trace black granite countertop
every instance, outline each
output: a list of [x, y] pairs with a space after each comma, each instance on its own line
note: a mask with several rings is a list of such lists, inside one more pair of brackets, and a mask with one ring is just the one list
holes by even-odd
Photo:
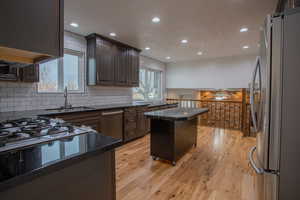
[[114, 149], [122, 144], [121, 140], [102, 135], [102, 134], [91, 132], [75, 136], [69, 139], [62, 139], [25, 148], [0, 154], [0, 191], [31, 180], [33, 178], [42, 175], [42, 174], [51, 172], [64, 167], [88, 157]]
[[122, 104], [118, 104], [100, 105], [88, 106], [80, 108], [67, 110], [55, 110], [51, 109], [45, 110], [29, 110], [25, 111], [5, 112], [0, 112], [0, 122], [2, 121], [18, 119], [23, 118], [27, 118], [39, 116], [47, 116], [64, 114], [73, 113], [83, 112], [96, 111], [112, 109], [118, 109], [132, 107], [144, 106], [148, 106], [152, 107], [154, 106], [171, 105], [165, 102], [155, 103], [145, 103], [141, 102], [137, 103], [133, 102], [133, 103]]
[[198, 115], [200, 115], [209, 111], [207, 108], [173, 108], [169, 109], [150, 112], [145, 113], [146, 116], [150, 118], [160, 119], [167, 120], [187, 120], [192, 118]]

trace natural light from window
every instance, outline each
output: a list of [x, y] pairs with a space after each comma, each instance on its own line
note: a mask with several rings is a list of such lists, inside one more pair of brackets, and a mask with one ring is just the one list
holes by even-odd
[[63, 92], [64, 88], [67, 87], [69, 91], [78, 92], [83, 92], [84, 65], [83, 57], [83, 53], [69, 50], [65, 50], [64, 57], [59, 59], [40, 64], [40, 81], [38, 85], [38, 92], [52, 93], [59, 92]]
[[149, 69], [144, 68], [140, 68], [140, 82], [139, 87], [135, 88], [133, 88], [133, 99], [137, 101], [152, 101], [161, 100], [162, 98], [162, 72], [160, 71]]

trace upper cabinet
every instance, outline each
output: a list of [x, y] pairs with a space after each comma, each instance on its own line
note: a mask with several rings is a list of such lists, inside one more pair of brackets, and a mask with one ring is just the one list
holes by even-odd
[[135, 87], [139, 86], [139, 62], [140, 50], [130, 46], [97, 34], [92, 34], [86, 37], [87, 41], [87, 75], [88, 85], [118, 86]]
[[64, 16], [63, 14], [64, 0], [28, 0], [24, 1], [16, 0], [4, 0], [0, 2], [1, 13], [0, 22], [1, 26], [0, 37], [0, 60], [3, 60], [13, 62], [32, 64], [63, 56], [63, 48]]

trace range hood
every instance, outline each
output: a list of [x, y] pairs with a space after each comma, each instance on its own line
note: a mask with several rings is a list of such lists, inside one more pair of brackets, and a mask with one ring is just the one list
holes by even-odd
[[15, 64], [19, 63], [17, 66], [21, 67], [40, 62], [41, 61], [47, 60], [53, 57], [45, 54], [37, 53], [28, 51], [5, 47], [0, 46], [0, 61], [4, 62], [11, 64]]

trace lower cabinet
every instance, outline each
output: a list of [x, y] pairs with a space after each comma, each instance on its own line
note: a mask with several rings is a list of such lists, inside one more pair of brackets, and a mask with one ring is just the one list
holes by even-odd
[[84, 112], [72, 113], [56, 115], [50, 116], [53, 117], [54, 117], [62, 119], [77, 126], [82, 126], [82, 125], [91, 127], [93, 129], [99, 132], [101, 131], [101, 112], [96, 111], [94, 112]]
[[[116, 200], [116, 177], [115, 173], [116, 169], [115, 164], [115, 150], [111, 150], [103, 153], [98, 153], [80, 158], [79, 156], [71, 161], [60, 161], [63, 163], [57, 163], [55, 169], [52, 167], [47, 168], [49, 171], [44, 170], [44, 173], [36, 173], [37, 175], [21, 184], [17, 184], [10, 188], [2, 191], [0, 193], [1, 200], [15, 200], [19, 199], [26, 200], [65, 200], [69, 199], [76, 200], [81, 200], [86, 199], [91, 200]], [[25, 179], [32, 176], [25, 177], [23, 178]], [[35, 190], [33, 193], [33, 187]], [[34, 156], [34, 154], [29, 156]], [[40, 160], [41, 158], [36, 159]]]
[[[160, 110], [172, 108], [174, 108], [178, 107], [178, 104], [169, 104], [165, 105], [157, 106], [152, 106], [148, 108], [147, 107], [147, 112], [155, 111]], [[151, 130], [151, 125], [150, 121], [152, 120], [146, 118], [146, 131], [148, 134]]]
[[110, 136], [114, 138], [121, 139], [123, 140], [123, 110], [109, 110], [107, 111], [102, 111], [101, 116], [101, 133], [103, 133], [105, 135]]
[[145, 112], [147, 112], [147, 106], [140, 106], [140, 107], [133, 108], [135, 107], [130, 108], [126, 108], [124, 112], [124, 141], [127, 142], [134, 139], [141, 137], [147, 134], [148, 133], [147, 128], [147, 119], [144, 115]]
[[177, 107], [176, 103], [171, 105], [155, 106], [148, 108], [148, 106], [141, 106], [125, 108], [117, 109], [113, 109], [97, 111], [82, 112], [63, 114], [49, 116], [52, 117], [60, 118], [68, 122], [78, 126], [88, 126], [95, 130], [104, 135], [110, 136], [114, 138], [121, 139], [125, 142], [127, 142], [143, 136], [150, 132], [150, 120], [144, 116], [145, 112], [170, 108]]
[[138, 137], [137, 134], [137, 112], [136, 108], [126, 108], [124, 112], [124, 141], [127, 142]]

